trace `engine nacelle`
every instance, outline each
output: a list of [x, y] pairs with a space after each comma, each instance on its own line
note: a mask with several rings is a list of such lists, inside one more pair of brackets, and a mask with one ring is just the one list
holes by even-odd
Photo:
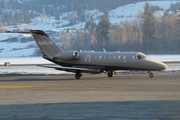
[[57, 59], [58, 61], [58, 59], [65, 60], [77, 60], [79, 57], [79, 53], [76, 51], [72, 52], [62, 52], [55, 56], [53, 59]]

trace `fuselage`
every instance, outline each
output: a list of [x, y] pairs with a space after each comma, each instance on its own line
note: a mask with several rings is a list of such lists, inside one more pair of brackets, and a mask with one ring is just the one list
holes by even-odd
[[156, 71], [163, 70], [167, 68], [167, 65], [160, 61], [149, 59], [151, 58], [146, 57], [143, 53], [139, 52], [79, 52], [79, 58], [77, 59], [63, 60], [63, 58], [56, 58], [49, 60], [51, 61], [62, 66], [73, 67], [79, 67], [84, 68], [97, 69], [101, 70], [101, 72], [107, 71], [124, 70], [133, 70], [152, 71]]

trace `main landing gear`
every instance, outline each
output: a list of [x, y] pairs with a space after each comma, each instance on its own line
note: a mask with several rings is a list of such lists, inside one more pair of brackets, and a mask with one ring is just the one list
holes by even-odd
[[116, 73], [112, 71], [109, 71], [107, 75], [109, 76], [107, 77], [113, 77], [114, 73], [115, 75]]
[[113, 72], [111, 71], [109, 71], [107, 75], [109, 76], [107, 77], [113, 77]]
[[82, 76], [82, 72], [77, 72], [75, 75], [75, 77], [76, 79], [80, 79]]
[[151, 78], [153, 78], [153, 73], [150, 71], [148, 71], [150, 79]]

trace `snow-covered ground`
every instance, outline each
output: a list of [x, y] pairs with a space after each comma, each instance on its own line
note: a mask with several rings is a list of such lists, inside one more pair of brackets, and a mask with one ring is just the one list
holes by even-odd
[[26, 74], [73, 74], [68, 72], [63, 71], [59, 71], [51, 68], [47, 68], [35, 66], [9, 66], [11, 67], [0, 66], [0, 74], [4, 75], [11, 74], [23, 74], [21, 75]]
[[180, 62], [180, 55], [147, 55], [147, 57], [149, 57], [151, 59], [160, 60], [158, 61], [167, 62]]
[[0, 58], [0, 65], [3, 65], [5, 61], [6, 62], [10, 62], [13, 66], [13, 64], [20, 64], [18, 65], [25, 64], [51, 64], [53, 63], [46, 60], [41, 57], [18, 57], [16, 58]]
[[[140, 13], [142, 13], [144, 9], [145, 4], [147, 1], [145, 2], [139, 2], [132, 4], [124, 5], [126, 6], [121, 6], [109, 12], [110, 19], [111, 23], [116, 24], [118, 24], [123, 21], [128, 20], [134, 20], [136, 17], [137, 19], [138, 13], [142, 12]], [[174, 4], [178, 2], [180, 2], [179, 0], [169, 0], [165, 1], [148, 1], [151, 5], [158, 6], [164, 9], [165, 10], [169, 8], [171, 7], [169, 6], [173, 3]]]
[[31, 42], [24, 43], [12, 42], [7, 43], [5, 42], [0, 43], [1, 47], [1, 49], [5, 49], [6, 50], [1, 53], [0, 54], [1, 57], [5, 57], [20, 56], [28, 56], [33, 55], [33, 53], [35, 49], [36, 48], [28, 48], [27, 46], [36, 44], [35, 43], [35, 41], [31, 41]]
[[0, 41], [3, 40], [14, 37], [17, 37], [21, 35], [17, 33], [12, 34], [10, 33], [0, 33]]

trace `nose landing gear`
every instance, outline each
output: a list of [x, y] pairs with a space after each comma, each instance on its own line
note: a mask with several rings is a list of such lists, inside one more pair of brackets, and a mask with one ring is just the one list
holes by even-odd
[[149, 73], [149, 77], [152, 78], [153, 78], [153, 74], [150, 70], [148, 73]]

